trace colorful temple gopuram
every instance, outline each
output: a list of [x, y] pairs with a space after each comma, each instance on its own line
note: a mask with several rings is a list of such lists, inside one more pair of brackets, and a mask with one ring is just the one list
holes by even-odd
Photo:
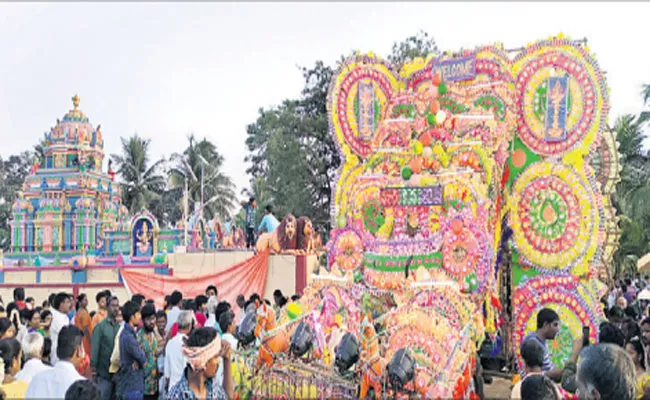
[[[119, 255], [131, 257], [132, 262], [149, 262], [153, 255], [170, 253], [183, 242], [183, 229], [160, 229], [158, 222], [150, 212], [143, 210], [131, 216], [128, 209], [121, 203], [121, 189], [113, 171], [103, 172], [104, 142], [100, 124], [94, 128], [88, 118], [79, 108], [80, 98], [76, 95], [72, 98], [73, 108], [45, 135], [44, 166], [37, 159], [24, 182], [23, 190], [12, 208], [11, 233], [11, 252], [5, 257], [17, 264], [21, 261], [29, 263], [36, 255], [45, 266], [56, 258], [61, 262], [74, 261], [75, 257], [86, 254], [114, 258]], [[188, 229], [187, 248], [197, 247], [200, 232], [195, 229]]]
[[106, 174], [102, 170], [104, 155], [104, 142], [100, 124], [94, 128], [88, 118], [79, 108], [80, 98], [76, 95], [72, 98], [73, 108], [45, 134], [44, 165], [36, 161], [25, 181], [22, 192], [12, 208], [11, 233], [11, 252], [72, 252], [93, 250], [103, 246], [103, 238], [106, 231], [118, 229], [129, 213], [121, 203], [120, 188], [110, 171]]

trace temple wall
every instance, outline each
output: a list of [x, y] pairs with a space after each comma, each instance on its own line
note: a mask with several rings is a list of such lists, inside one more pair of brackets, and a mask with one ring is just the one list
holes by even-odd
[[[0, 294], [6, 305], [12, 300], [12, 292], [15, 287], [25, 287], [27, 297], [34, 297], [38, 306], [52, 293], [63, 291], [74, 293], [86, 293], [89, 297], [91, 310], [96, 308], [94, 297], [99, 290], [110, 289], [123, 303], [128, 299], [126, 290], [120, 280], [117, 268], [91, 267], [86, 269], [86, 283], [73, 283], [73, 271], [66, 267], [40, 267], [37, 272], [33, 267], [22, 270], [15, 268], [0, 268], [3, 280], [0, 284]], [[276, 255], [269, 258], [268, 268], [264, 298], [272, 299], [274, 289], [279, 289], [289, 297], [309, 284], [311, 275], [318, 267], [318, 260], [317, 256], [297, 257], [286, 255]], [[252, 256], [251, 251], [227, 252], [170, 254], [168, 258], [170, 271], [174, 276], [187, 277], [213, 273], [243, 261]], [[153, 266], [137, 270], [154, 274]], [[40, 272], [40, 281], [37, 277]]]

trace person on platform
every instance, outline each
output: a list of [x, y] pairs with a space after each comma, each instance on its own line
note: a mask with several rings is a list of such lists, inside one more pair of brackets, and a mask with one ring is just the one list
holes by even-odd
[[249, 249], [255, 246], [255, 232], [256, 210], [256, 201], [255, 197], [251, 197], [247, 203], [242, 203], [246, 215], [245, 219], [246, 237], [246, 248]]
[[21, 399], [25, 398], [25, 394], [28, 386], [27, 382], [21, 380], [17, 380], [15, 376], [20, 370], [21, 366], [22, 352], [20, 343], [14, 338], [0, 339], [0, 358], [4, 364], [4, 378], [2, 381], [1, 387], [8, 399]]
[[50, 329], [50, 336], [52, 340], [52, 362], [55, 366], [59, 358], [57, 349], [59, 341], [58, 336], [62, 328], [70, 324], [70, 320], [67, 314], [69, 313], [71, 306], [71, 302], [68, 294], [63, 292], [57, 294], [52, 305], [52, 321]]
[[123, 309], [124, 326], [119, 338], [120, 368], [117, 374], [117, 379], [116, 390], [120, 399], [129, 400], [142, 400], [144, 393], [144, 367], [147, 361], [145, 354], [138, 342], [136, 334], [136, 330], [141, 322], [141, 315], [138, 302], [130, 301], [124, 304]]
[[111, 297], [108, 302], [108, 317], [103, 320], [93, 329], [91, 349], [92, 347], [91, 365], [93, 377], [101, 392], [103, 400], [111, 400], [114, 391], [113, 377], [109, 370], [111, 360], [111, 356], [115, 345], [116, 337], [120, 327], [117, 318], [119, 311], [119, 300], [115, 297]]
[[84, 355], [83, 343], [82, 342], [83, 334], [75, 325], [69, 325], [62, 328], [57, 336], [57, 356], [58, 360], [52, 369], [38, 373], [34, 376], [27, 389], [25, 396], [28, 399], [57, 399], [64, 398], [67, 390], [76, 381], [86, 379], [77, 372], [77, 368], [81, 365]]
[[265, 214], [258, 228], [258, 235], [264, 233], [270, 233], [274, 231], [281, 224], [273, 214], [272, 209], [272, 205], [266, 205], [264, 212]]
[[27, 333], [22, 343], [22, 348], [26, 361], [21, 371], [14, 377], [29, 384], [34, 376], [39, 373], [51, 369], [51, 367], [44, 364], [42, 360], [45, 338], [37, 332]]
[[[170, 390], [166, 397], [167, 400], [179, 400], [202, 399], [222, 400], [234, 398], [231, 364], [231, 358], [230, 345], [221, 339], [215, 329], [208, 327], [193, 330], [187, 341], [182, 347], [182, 351], [187, 360], [187, 364], [180, 379]], [[221, 358], [223, 359], [224, 367], [224, 379], [221, 383], [215, 378]]]

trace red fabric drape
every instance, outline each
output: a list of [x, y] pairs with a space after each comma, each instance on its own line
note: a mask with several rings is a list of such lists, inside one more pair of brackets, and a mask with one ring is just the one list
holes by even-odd
[[213, 283], [218, 289], [218, 296], [220, 301], [224, 300], [229, 302], [236, 309], [236, 298], [240, 293], [247, 297], [256, 292], [263, 297], [265, 288], [269, 255], [269, 251], [267, 250], [239, 263], [226, 268], [213, 274], [184, 278], [138, 272], [134, 270], [125, 269], [121, 271], [122, 277], [129, 295], [138, 293], [144, 295], [148, 299], [154, 299], [157, 308], [162, 307], [165, 295], [169, 295], [175, 290], [179, 290], [185, 298], [192, 298], [200, 294], [204, 294], [207, 286]]

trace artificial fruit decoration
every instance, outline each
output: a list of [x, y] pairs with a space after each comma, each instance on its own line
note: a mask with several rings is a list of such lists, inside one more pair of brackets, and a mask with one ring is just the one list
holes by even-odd
[[438, 72], [433, 76], [432, 81], [433, 85], [438, 86], [442, 83], [442, 78], [440, 73]]

